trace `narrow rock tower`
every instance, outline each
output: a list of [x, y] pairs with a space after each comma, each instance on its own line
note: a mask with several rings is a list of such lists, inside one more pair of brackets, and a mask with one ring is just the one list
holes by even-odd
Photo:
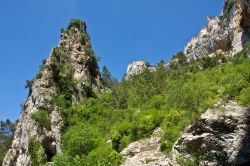
[[[61, 130], [63, 126], [63, 120], [60, 113], [60, 106], [56, 104], [57, 98], [66, 99], [72, 104], [75, 104], [84, 99], [94, 94], [98, 94], [106, 90], [102, 83], [96, 59], [91, 48], [89, 35], [87, 33], [85, 23], [79, 20], [72, 20], [67, 29], [62, 32], [59, 44], [57, 47], [53, 49], [48, 58], [41, 66], [39, 74], [31, 81], [28, 82], [29, 92], [28, 97], [23, 106], [23, 110], [15, 134], [11, 149], [8, 152], [4, 159], [3, 166], [26, 166], [33, 165], [31, 150], [40, 150], [46, 154], [43, 158], [49, 162], [55, 154], [60, 153]], [[39, 123], [39, 118], [46, 119]]]

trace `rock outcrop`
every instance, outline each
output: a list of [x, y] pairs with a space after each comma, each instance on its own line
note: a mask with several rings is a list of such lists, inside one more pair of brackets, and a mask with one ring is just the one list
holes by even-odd
[[216, 105], [220, 108], [211, 109], [207, 110], [204, 114], [202, 114], [199, 120], [192, 125], [188, 127], [175, 144], [173, 148], [173, 157], [175, 160], [175, 164], [178, 159], [183, 161], [192, 160], [197, 160], [201, 163], [205, 163], [205, 165], [227, 165], [231, 164], [234, 165], [238, 165], [245, 164], [250, 162], [250, 123], [250, 111], [247, 109], [238, 105], [236, 102], [230, 101], [228, 103]]
[[131, 78], [133, 76], [139, 75], [145, 71], [145, 69], [147, 69], [151, 72], [157, 71], [156, 70], [156, 68], [149, 65], [147, 62], [143, 61], [136, 61], [132, 62], [132, 63], [128, 65], [127, 70], [125, 75], [125, 79], [127, 80]]
[[138, 141], [134, 142], [130, 144], [120, 153], [125, 159], [125, 162], [120, 166], [170, 166], [171, 164], [169, 159], [162, 153], [161, 153], [159, 149], [160, 145], [160, 139], [161, 129], [157, 127], [153, 133], [151, 137], [151, 138]]
[[[34, 80], [29, 83], [30, 90], [29, 95], [24, 104], [24, 109], [21, 115], [20, 120], [17, 126], [12, 146], [4, 159], [3, 166], [27, 166], [31, 165], [31, 155], [29, 151], [29, 141], [34, 140], [39, 141], [46, 154], [48, 163], [56, 153], [60, 153], [61, 130], [63, 123], [60, 113], [60, 108], [52, 102], [56, 97], [65, 91], [69, 91], [68, 98], [71, 98], [73, 104], [89, 96], [90, 91], [97, 94], [106, 90], [102, 83], [96, 60], [91, 50], [90, 40], [86, 30], [86, 26], [84, 22], [79, 22], [78, 26], [73, 26], [63, 32], [62, 32], [60, 41], [58, 47], [54, 48], [50, 54], [47, 60], [43, 65], [40, 72]], [[48, 127], [40, 126], [31, 116], [39, 110], [46, 110], [50, 119], [50, 126]], [[74, 83], [74, 87], [70, 85]]]
[[222, 15], [218, 17], [208, 17], [208, 24], [206, 28], [202, 28], [198, 35], [191, 40], [184, 49], [184, 53], [187, 57], [189, 61], [195, 59], [204, 57], [209, 56], [224, 54], [231, 54], [233, 55], [237, 53], [242, 50], [243, 46], [249, 39], [250, 35], [249, 36], [250, 28], [250, 4], [249, 0], [225, 0], [225, 6]]

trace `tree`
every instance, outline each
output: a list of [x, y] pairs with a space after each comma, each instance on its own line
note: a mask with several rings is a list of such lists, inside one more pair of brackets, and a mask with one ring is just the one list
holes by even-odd
[[106, 66], [103, 66], [101, 75], [104, 81], [108, 82], [112, 81], [112, 77], [110, 72], [108, 70]]

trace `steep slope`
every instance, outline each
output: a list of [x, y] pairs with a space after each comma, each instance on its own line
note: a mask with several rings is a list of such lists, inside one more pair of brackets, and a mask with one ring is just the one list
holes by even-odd
[[222, 15], [218, 17], [208, 17], [208, 24], [206, 28], [202, 28], [199, 34], [190, 41], [187, 45], [184, 50], [184, 54], [187, 56], [188, 60], [191, 60], [208, 56], [212, 56], [217, 54], [233, 54], [237, 53], [242, 50], [244, 44], [248, 41], [250, 36], [249, 33], [250, 23], [249, 25], [250, 19], [250, 2], [247, 0], [225, 0], [225, 3]]
[[62, 32], [60, 41], [58, 46], [52, 50], [46, 62], [41, 66], [41, 70], [34, 80], [29, 82], [28, 85], [30, 89], [29, 95], [24, 104], [24, 109], [22, 113], [16, 130], [12, 147], [7, 154], [3, 163], [4, 166], [18, 166], [31, 165], [35, 165], [36, 156], [32, 154], [34, 150], [45, 154], [44, 157], [49, 162], [55, 154], [60, 153], [61, 130], [63, 126], [63, 122], [60, 113], [60, 107], [56, 104], [57, 98], [63, 98], [72, 103], [72, 104], [77, 103], [83, 99], [92, 95], [100, 93], [105, 90], [105, 87], [103, 86], [99, 72], [97, 63], [92, 51], [89, 37], [86, 31], [86, 24], [78, 20], [73, 20], [66, 31]]

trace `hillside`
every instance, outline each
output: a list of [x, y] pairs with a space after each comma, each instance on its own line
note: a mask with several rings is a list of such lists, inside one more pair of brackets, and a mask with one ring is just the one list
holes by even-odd
[[250, 49], [249, 34], [250, 2], [246, 0], [226, 0], [222, 15], [218, 17], [208, 18], [208, 27], [202, 29], [200, 33], [189, 42], [184, 50], [174, 55], [170, 62], [160, 61], [155, 67], [143, 61], [136, 61], [129, 65], [125, 77], [120, 82], [113, 78], [111, 74], [105, 66], [100, 72], [97, 62], [98, 58], [92, 49], [85, 22], [74, 18], [66, 28], [62, 30], [58, 46], [53, 48], [47, 60], [43, 61], [39, 72], [32, 80], [28, 81], [26, 86], [29, 90], [29, 94], [23, 106], [23, 111], [18, 122], [11, 147], [4, 157], [3, 166], [42, 166], [46, 165], [59, 166], [119, 166], [140, 166], [201, 165], [246, 165], [250, 162], [249, 131], [250, 83]]

